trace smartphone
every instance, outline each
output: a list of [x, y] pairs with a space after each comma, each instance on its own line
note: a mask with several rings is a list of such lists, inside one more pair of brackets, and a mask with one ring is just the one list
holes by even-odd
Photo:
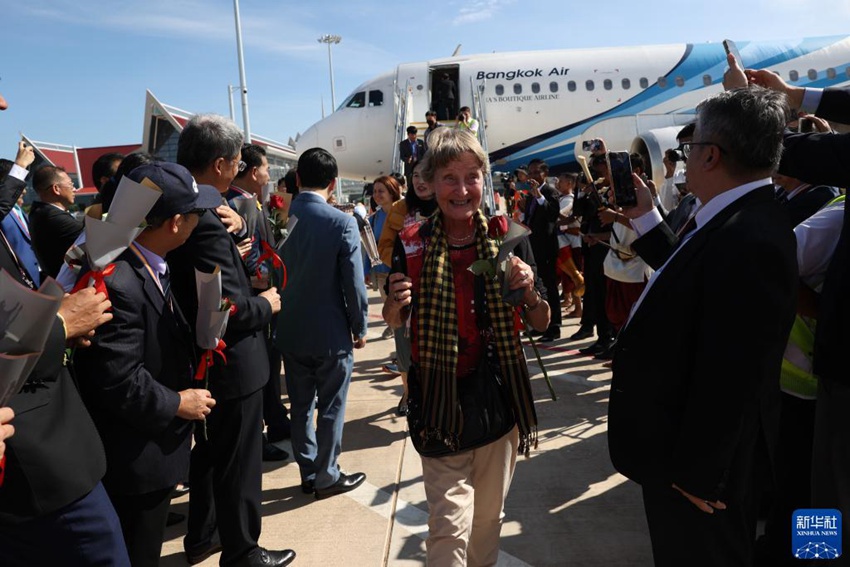
[[739, 51], [734, 41], [726, 39], [722, 41], [726, 54], [732, 54], [735, 58], [739, 66], [743, 69], [745, 68]]
[[582, 142], [582, 151], [597, 151], [600, 147], [600, 143], [598, 139], [594, 139], [592, 140], [586, 140]]
[[613, 187], [616, 204], [621, 207], [629, 207], [637, 204], [637, 199], [634, 182], [632, 176], [632, 170], [628, 152], [623, 151], [621, 152], [607, 152], [606, 157], [610, 174], [611, 183]]
[[798, 132], [803, 133], [809, 133], [814, 132], [814, 124], [812, 120], [808, 118], [802, 117], [798, 119]]

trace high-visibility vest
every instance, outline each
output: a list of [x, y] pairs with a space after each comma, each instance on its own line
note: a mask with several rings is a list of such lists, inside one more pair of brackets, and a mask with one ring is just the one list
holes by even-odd
[[[816, 328], [816, 319], [797, 315], [794, 322], [786, 347], [782, 362], [780, 381], [780, 386], [783, 392], [802, 399], [815, 400], [817, 395], [817, 378], [813, 372], [814, 337]], [[839, 195], [824, 206], [823, 208], [845, 201], [845, 195]]]

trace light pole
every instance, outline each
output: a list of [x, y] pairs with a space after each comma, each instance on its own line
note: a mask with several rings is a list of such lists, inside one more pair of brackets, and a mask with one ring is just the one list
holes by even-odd
[[236, 31], [237, 47], [240, 82], [243, 116], [243, 123], [245, 143], [251, 143], [249, 115], [248, 108], [247, 87], [245, 75], [243, 51], [242, 46], [241, 20], [239, 10], [239, 4], [238, 0], [234, 0], [234, 7]]
[[331, 46], [333, 44], [339, 44], [342, 38], [338, 35], [326, 34], [318, 38], [318, 42], [327, 44], [328, 48], [329, 67], [331, 90], [332, 105], [331, 114], [335, 111], [336, 107], [335, 100], [335, 93], [333, 71], [332, 53]]
[[228, 85], [228, 93], [229, 103], [230, 119], [235, 121], [234, 106], [233, 96], [233, 91], [241, 88], [238, 86]]

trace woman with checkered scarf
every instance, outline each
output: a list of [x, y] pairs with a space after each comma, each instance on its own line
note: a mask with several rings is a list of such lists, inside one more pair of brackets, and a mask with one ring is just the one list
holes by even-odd
[[[504, 301], [502, 281], [471, 273], [469, 266], [480, 259], [494, 262], [499, 246], [488, 235], [488, 222], [480, 208], [485, 176], [490, 174], [488, 159], [475, 137], [464, 131], [448, 131], [433, 142], [422, 161], [421, 176], [435, 191], [438, 209], [429, 219], [402, 231], [396, 241], [386, 303], [383, 309], [384, 319], [394, 328], [410, 325], [413, 364], [417, 371], [424, 427], [415, 433], [428, 441], [438, 440], [450, 449], [440, 457], [422, 457], [423, 476], [429, 509], [429, 535], [426, 544], [429, 566], [496, 565], [502, 514], [518, 453], [526, 454], [536, 444], [537, 424], [527, 367], [517, 331], [515, 307]], [[509, 432], [481, 446], [464, 450], [461, 444], [464, 419], [458, 399], [458, 385], [473, 378], [486, 357], [497, 367], [515, 425]], [[527, 320], [536, 329], [544, 332], [550, 321], [549, 306], [540, 292], [530, 246], [524, 238], [517, 246], [506, 270], [507, 287], [521, 297]]]

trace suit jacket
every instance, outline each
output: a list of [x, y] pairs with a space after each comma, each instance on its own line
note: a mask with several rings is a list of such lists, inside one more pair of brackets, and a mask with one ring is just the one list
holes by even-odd
[[536, 204], [532, 213], [532, 204], [535, 200], [531, 193], [527, 199], [525, 214], [525, 224], [532, 230], [529, 240], [538, 266], [542, 268], [554, 267], [559, 250], [557, 237], [558, 233], [558, 221], [560, 210], [557, 191], [547, 184], [540, 186], [541, 195], [546, 199], [543, 204]]
[[69, 212], [64, 211], [53, 205], [39, 201], [32, 203], [29, 216], [33, 247], [43, 270], [45, 274], [55, 278], [58, 274], [61, 268], [67, 251], [84, 228], [83, 222], [76, 220]]
[[[795, 239], [786, 215], [774, 198], [772, 186], [764, 186], [747, 194], [727, 206], [689, 238], [653, 282], [631, 319], [619, 334], [615, 350], [609, 412], [609, 452], [616, 470], [642, 484], [670, 487], [671, 483], [700, 498], [725, 501], [744, 484], [756, 441], [762, 432], [772, 448], [778, 428], [779, 373], [786, 340], [795, 315], [797, 272]], [[677, 239], [663, 222], [632, 245], [652, 267], [658, 269], [674, 251]], [[658, 356], [658, 345], [663, 343], [668, 356]]]
[[230, 299], [234, 306], [223, 339], [228, 347], [224, 350], [228, 361], [226, 365], [217, 360], [209, 372], [209, 388], [215, 399], [235, 399], [255, 392], [264, 386], [269, 377], [268, 360], [264, 336], [264, 330], [270, 321], [272, 314], [270, 304], [265, 299], [253, 296], [249, 276], [235, 243], [214, 211], [209, 211], [200, 217], [198, 224], [185, 244], [168, 254], [167, 260], [171, 271], [172, 291], [193, 329], [197, 314], [197, 297], [194, 268], [211, 274], [216, 267], [221, 269], [222, 297]]
[[792, 225], [796, 226], [814, 214], [830, 201], [838, 195], [838, 191], [833, 187], [823, 185], [813, 187], [802, 193], [796, 195], [792, 198], [786, 201], [782, 201], [791, 220]]
[[280, 250], [289, 275], [288, 285], [281, 294], [282, 304], [276, 335], [276, 344], [281, 352], [328, 357], [352, 352], [352, 337], [366, 336], [368, 303], [364, 281], [359, 232], [353, 215], [346, 214], [326, 204], [325, 200], [314, 192], [304, 191], [292, 205], [290, 215], [298, 220]]
[[[815, 375], [850, 385], [850, 379], [844, 354], [850, 342], [850, 296], [847, 292], [850, 281], [850, 216], [846, 206], [843, 228], [826, 276], [818, 307], [818, 319], [813, 360]], [[784, 141], [785, 148], [779, 172], [812, 183], [844, 187], [850, 186], [850, 167], [846, 158], [850, 153], [850, 134], [786, 134]], [[816, 113], [819, 117], [846, 124], [850, 123], [850, 91], [843, 89], [825, 89]]]
[[413, 148], [408, 138], [399, 143], [399, 149], [401, 158], [404, 164], [404, 175], [412, 175], [413, 170], [422, 158], [426, 150], [423, 140], [418, 139], [415, 141], [416, 151], [416, 157], [411, 161], [408, 160], [413, 156]]
[[41, 281], [39, 265], [34, 251], [32, 247], [31, 238], [28, 227], [24, 225], [14, 212], [10, 212], [0, 221], [0, 225], [8, 241], [20, 262], [36, 285], [39, 286]]
[[178, 308], [170, 308], [152, 277], [136, 254], [128, 249], [114, 262], [115, 270], [105, 281], [112, 306], [113, 319], [97, 329], [90, 348], [76, 350], [75, 362], [82, 396], [102, 437], [109, 467], [103, 482], [111, 494], [142, 494], [171, 487], [184, 480], [188, 471], [192, 423], [175, 416], [181, 399], [178, 391], [193, 387], [193, 343], [189, 327]]
[[[43, 352], [23, 391], [13, 396], [9, 404], [15, 412], [14, 424], [16, 428], [15, 437], [6, 440], [6, 470], [4, 483], [0, 489], [0, 523], [18, 523], [50, 513], [77, 500], [90, 492], [105, 474], [106, 462], [100, 438], [68, 371], [63, 365], [65, 342], [64, 327], [57, 316], [49, 323], [51, 330]], [[0, 268], [7, 271], [20, 282], [24, 283], [9, 249], [0, 239]], [[14, 190], [19, 194], [26, 184], [8, 175], [0, 184], [0, 195]]]

